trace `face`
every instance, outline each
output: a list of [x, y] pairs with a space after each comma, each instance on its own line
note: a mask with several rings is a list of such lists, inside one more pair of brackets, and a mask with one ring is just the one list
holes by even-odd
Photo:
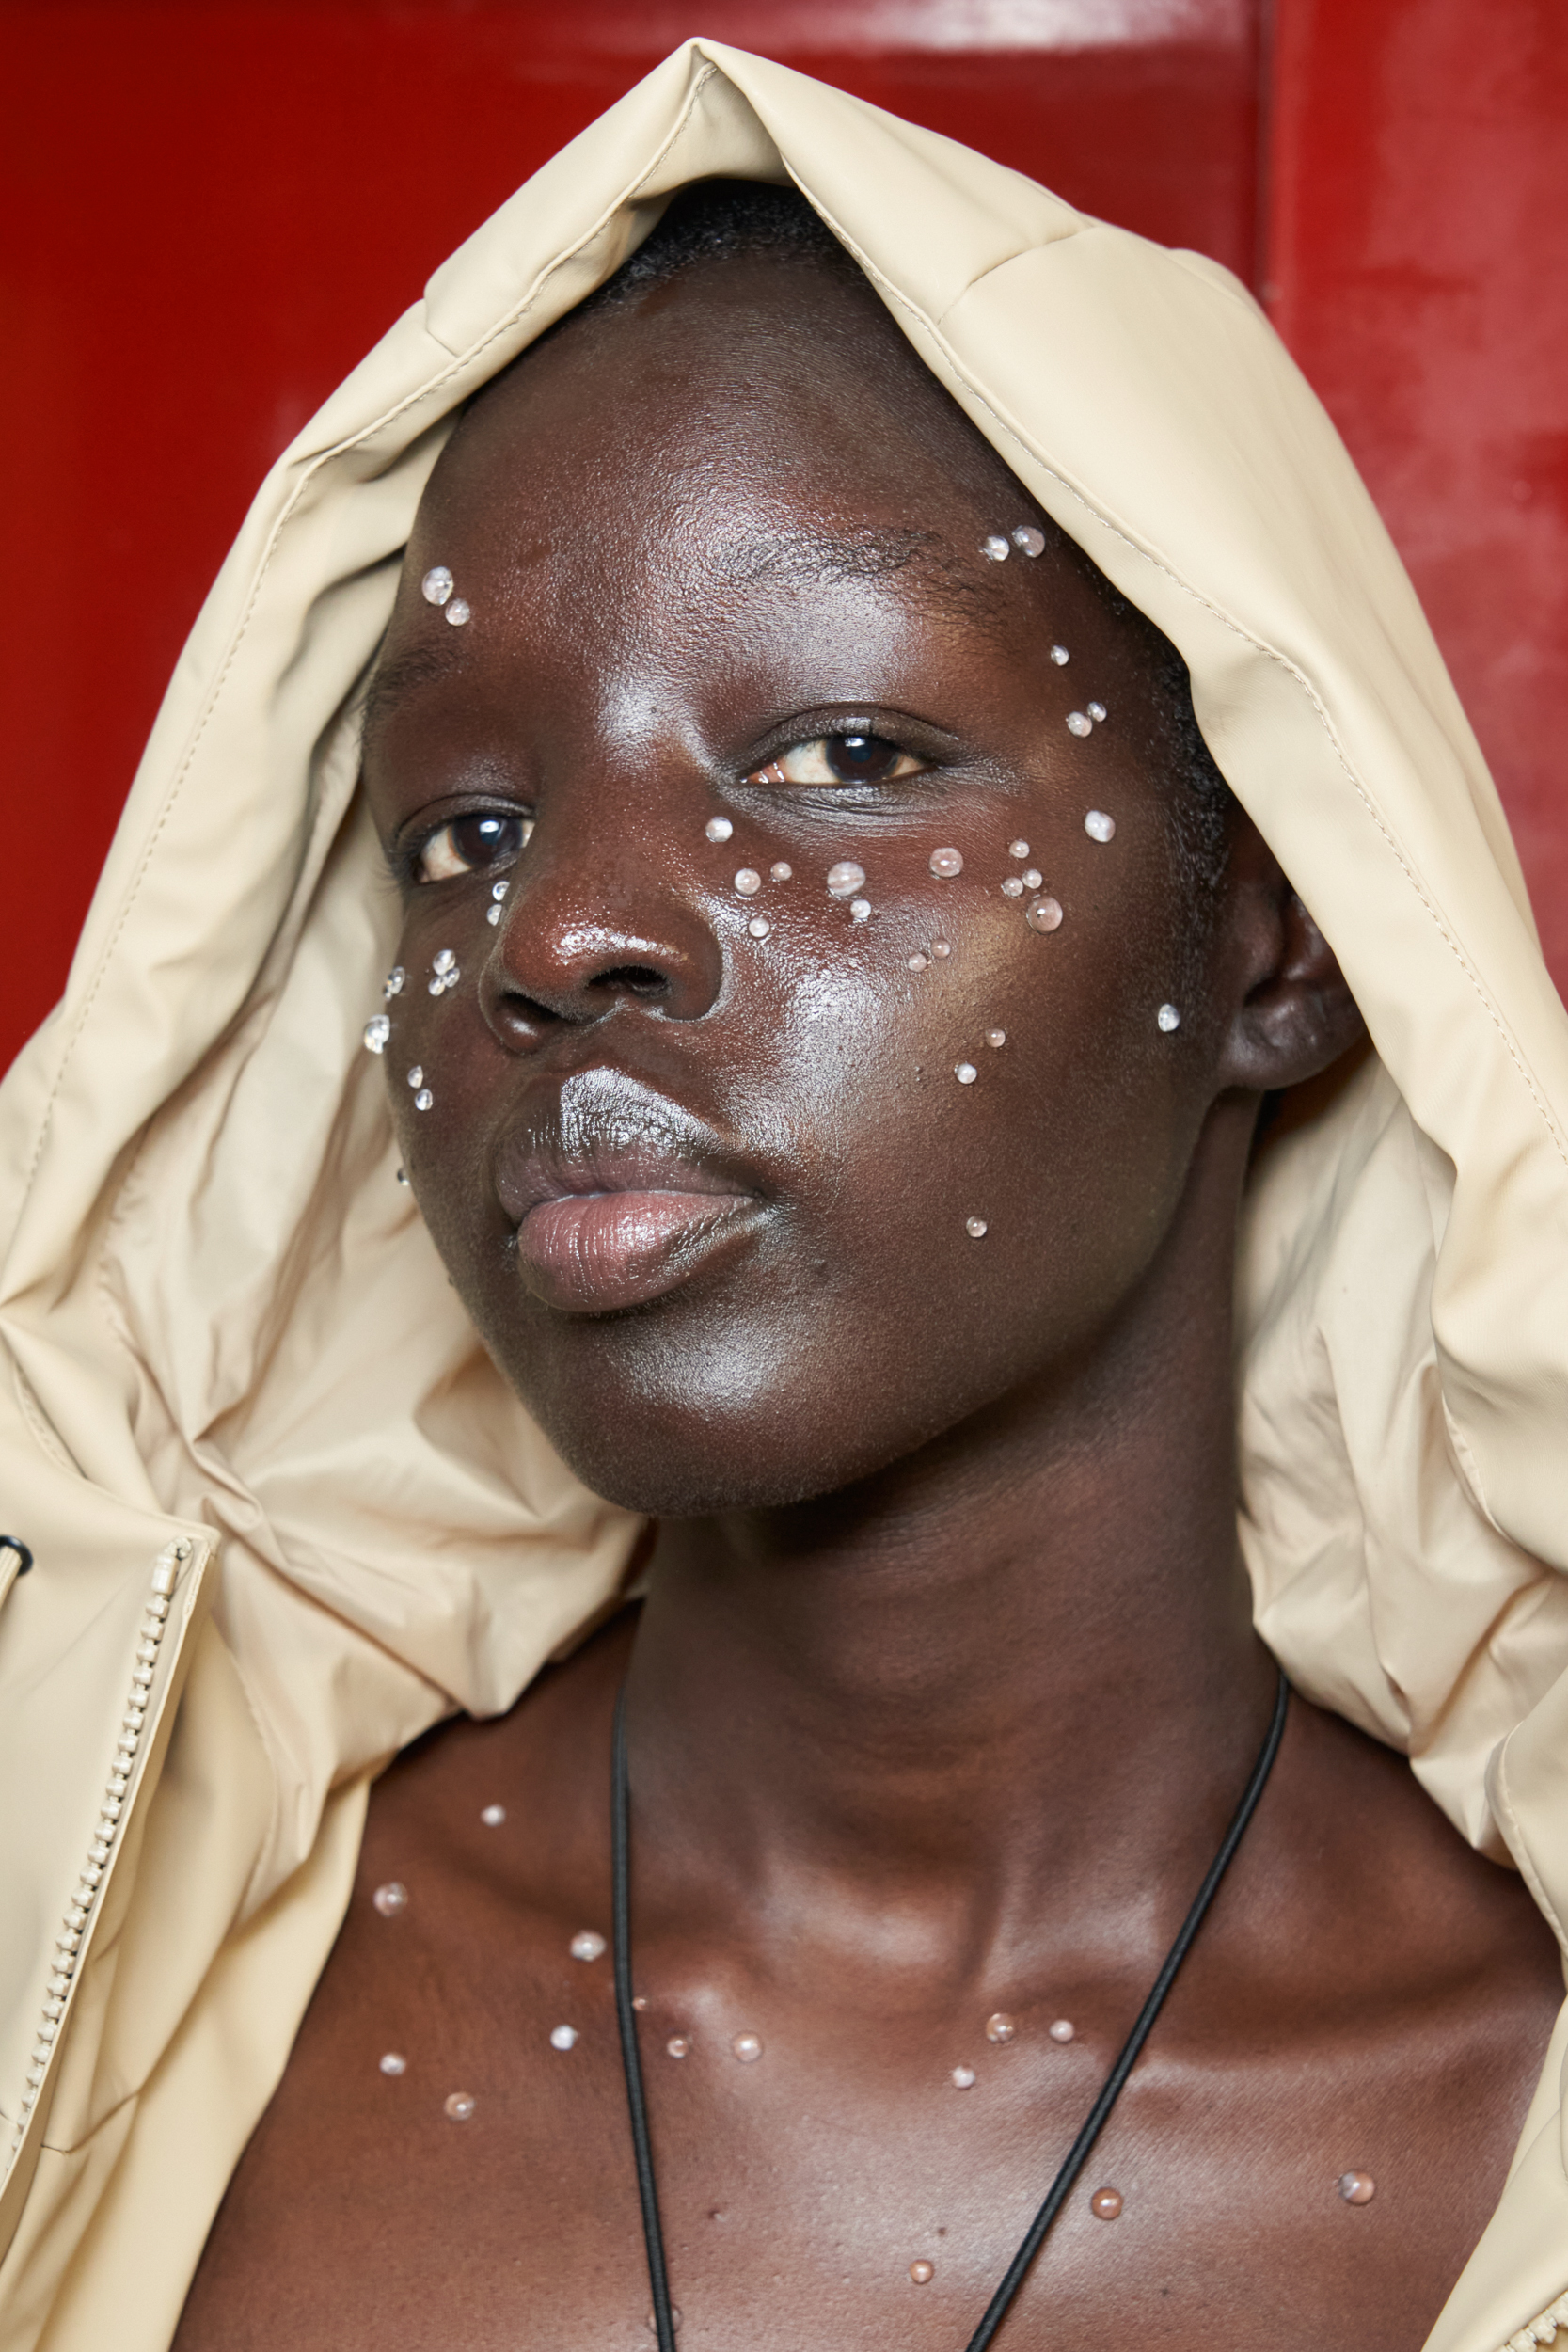
[[[810, 262], [734, 260], [689, 270], [634, 308], [568, 324], [479, 404], [442, 459], [420, 508], [367, 730], [364, 782], [403, 896], [404, 924], [385, 1065], [405, 1165], [435, 1241], [494, 1358], [566, 1459], [593, 1489], [633, 1507], [677, 1515], [804, 1499], [864, 1477], [1083, 1357], [1138, 1289], [1168, 1232], [1217, 1083], [1227, 1018], [1222, 949], [1204, 950], [1176, 839], [1145, 631], [1113, 614], [1079, 560], [1059, 551], [1006, 469], [920, 367], [870, 292]], [[440, 566], [455, 585], [441, 604], [420, 583]]]

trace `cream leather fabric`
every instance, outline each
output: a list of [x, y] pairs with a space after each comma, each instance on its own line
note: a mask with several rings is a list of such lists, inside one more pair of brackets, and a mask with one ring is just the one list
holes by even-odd
[[[468, 1329], [394, 1171], [381, 1072], [358, 1048], [393, 939], [393, 908], [355, 790], [356, 714], [420, 493], [460, 403], [621, 262], [684, 181], [715, 172], [797, 182], [857, 258], [915, 347], [1039, 501], [1184, 652], [1209, 743], [1340, 955], [1378, 1054], [1337, 1103], [1270, 1148], [1251, 1194], [1241, 1270], [1243, 1534], [1263, 1630], [1301, 1687], [1397, 1744], [1466, 1836], [1516, 1860], [1555, 1928], [1568, 1912], [1568, 1024], [1543, 966], [1501, 810], [1402, 567], [1329, 422], [1246, 293], [1216, 265], [1099, 225], [1009, 171], [766, 61], [693, 41], [544, 169], [451, 260], [269, 476], [184, 653], [137, 778], [61, 1006], [1, 1093], [0, 1519], [38, 1552], [0, 1613], [0, 2104], [14, 2146], [0, 2210], [0, 2347], [17, 2352], [162, 2352], [226, 2178], [277, 2075], [346, 1899], [369, 1776], [444, 1709], [499, 1710], [617, 1587], [636, 1529], [576, 1486], [500, 1385]], [[1560, 2033], [1502, 2205], [1431, 2339], [1431, 2352], [1497, 2352], [1568, 2290]]]

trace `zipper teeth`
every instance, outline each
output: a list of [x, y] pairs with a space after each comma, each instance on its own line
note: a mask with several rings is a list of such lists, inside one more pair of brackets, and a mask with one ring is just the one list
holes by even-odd
[[147, 1708], [180, 1569], [195, 1549], [187, 1538], [168, 1544], [156, 1561], [144, 1610], [122, 1721], [87, 1855], [56, 1938], [45, 2001], [40, 2009], [7, 2161], [8, 2169], [15, 2161], [27, 2132], [47, 2071], [64, 2027], [84, 1938], [111, 1863], [146, 1724]]
[[1534, 2346], [1552, 2344], [1560, 2329], [1568, 2328], [1568, 2291], [1566, 2291], [1533, 2321], [1511, 2337], [1498, 2352], [1534, 2352]]

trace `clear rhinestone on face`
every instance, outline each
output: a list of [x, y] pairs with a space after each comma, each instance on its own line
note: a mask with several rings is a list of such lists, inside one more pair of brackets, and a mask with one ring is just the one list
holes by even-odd
[[985, 2029], [988, 2039], [995, 2044], [1006, 2044], [1015, 2038], [1017, 2029], [1015, 2021], [1008, 2013], [995, 2012], [987, 2020]]
[[423, 1074], [422, 1066], [416, 1064], [409, 1069], [406, 1074], [406, 1083], [412, 1089], [417, 1089], [423, 1084]]
[[1036, 526], [1024, 525], [1014, 528], [1011, 535], [1014, 543], [1023, 553], [1032, 558], [1037, 558], [1043, 551], [1046, 544], [1044, 535]]
[[1117, 829], [1115, 818], [1101, 810], [1092, 809], [1085, 815], [1084, 829], [1090, 838], [1101, 844], [1108, 843], [1114, 836]]
[[763, 2056], [764, 2046], [761, 2039], [753, 2032], [743, 2032], [734, 2038], [731, 2047], [735, 2058], [743, 2064], [755, 2063]]
[[1009, 855], [1016, 860], [1022, 860], [1029, 855], [1030, 844], [1022, 838], [1013, 841], [1009, 847]]
[[989, 1230], [987, 1220], [976, 1216], [972, 1216], [966, 1220], [966, 1232], [971, 1238], [976, 1239], [983, 1238]]
[[372, 1899], [376, 1912], [384, 1917], [395, 1916], [406, 1909], [409, 1899], [407, 1889], [403, 1883], [395, 1881], [379, 1885], [374, 1891]]
[[401, 2053], [388, 2052], [382, 2056], [379, 2061], [379, 2070], [385, 2076], [395, 2077], [403, 2075], [406, 2070], [407, 2059]]
[[1026, 869], [1022, 879], [1025, 889], [1037, 890], [1041, 887], [1043, 878], [1039, 869], [1031, 867]]
[[740, 869], [735, 875], [734, 885], [737, 893], [744, 897], [754, 897], [762, 888], [762, 878], [758, 871], [748, 867]]
[[388, 1001], [401, 993], [406, 981], [406, 973], [404, 967], [397, 965], [389, 972], [383, 983], [383, 992], [384, 999]]
[[602, 1957], [607, 1948], [606, 1939], [595, 1931], [580, 1931], [573, 1936], [569, 1948], [572, 1957], [580, 1962], [594, 1962]]
[[1164, 1033], [1175, 1032], [1180, 1025], [1180, 1014], [1179, 1009], [1173, 1004], [1166, 1002], [1160, 1007], [1156, 1017], [1159, 1029]]
[[907, 968], [913, 972], [923, 972], [928, 968], [929, 960], [925, 954], [917, 952], [907, 959]]
[[1007, 559], [1010, 552], [1009, 541], [997, 532], [988, 535], [981, 543], [981, 552], [993, 562], [999, 563]]
[[1103, 723], [1107, 716], [1106, 707], [1097, 700], [1091, 700], [1085, 706], [1087, 716], [1096, 723]]
[[1059, 902], [1053, 898], [1045, 897], [1035, 901], [1026, 912], [1026, 920], [1031, 928], [1042, 932], [1050, 932], [1060, 927], [1063, 920], [1063, 911]]
[[436, 952], [433, 961], [433, 970], [438, 977], [456, 972], [456, 956], [451, 948], [444, 948]]
[[976, 1066], [966, 1060], [961, 1060], [955, 1067], [954, 1074], [960, 1086], [968, 1086], [974, 1083], [978, 1075]]
[[974, 2085], [976, 2078], [974, 2069], [964, 2065], [960, 2065], [952, 2070], [951, 2079], [954, 2086], [961, 2090], [966, 2090]]
[[864, 869], [855, 862], [846, 860], [834, 863], [828, 870], [826, 877], [826, 886], [830, 895], [841, 899], [852, 898], [863, 889], [866, 880]]
[[666, 2044], [667, 2054], [673, 2058], [683, 2059], [689, 2054], [690, 2044], [689, 2041], [686, 2036], [676, 2035], [670, 2038]]
[[767, 919], [759, 916], [751, 919], [747, 927], [749, 934], [752, 939], [763, 940], [770, 936], [771, 925]]
[[391, 1034], [391, 1024], [387, 1015], [375, 1015], [366, 1024], [363, 1033], [363, 1042], [366, 1050], [373, 1055], [381, 1056]]
[[950, 945], [946, 941], [939, 940], [933, 943], [931, 952], [933, 957], [940, 960], [944, 960], [950, 958], [952, 951]]
[[1069, 660], [1069, 649], [1060, 644], [1053, 644], [1051, 650], [1051, 659], [1053, 663], [1059, 666], [1065, 666]]
[[851, 901], [850, 910], [852, 919], [857, 922], [864, 922], [870, 918], [872, 909], [869, 901], [862, 898], [858, 898]]
[[473, 2096], [466, 2092], [453, 2092], [444, 2101], [443, 2111], [450, 2120], [461, 2122], [471, 2119], [475, 2111], [476, 2102]]
[[1002, 895], [1010, 899], [1016, 899], [1023, 896], [1024, 882], [1018, 876], [1009, 876], [1003, 881], [1001, 887]]
[[504, 1823], [506, 1817], [505, 1807], [498, 1804], [492, 1804], [483, 1808], [480, 1817], [483, 1824], [488, 1827], [498, 1827]]
[[933, 850], [928, 861], [928, 867], [933, 876], [942, 879], [956, 878], [962, 870], [964, 862], [961, 854], [956, 848], [944, 847]]
[[1364, 2171], [1354, 2170], [1341, 2175], [1337, 2184], [1338, 2195], [1346, 2202], [1357, 2207], [1370, 2202], [1375, 2193], [1375, 2183], [1371, 2176]]
[[780, 883], [786, 882], [792, 879], [793, 869], [790, 864], [784, 861], [778, 861], [771, 866], [769, 871], [771, 880]]
[[445, 605], [451, 596], [454, 583], [451, 570], [446, 565], [436, 565], [428, 570], [421, 580], [421, 593], [426, 600], [436, 606]]
[[1093, 723], [1084, 712], [1073, 711], [1069, 714], [1066, 722], [1069, 731], [1076, 737], [1083, 738], [1087, 737], [1092, 731]]
[[466, 625], [470, 617], [470, 607], [465, 599], [454, 596], [446, 607], [445, 617], [450, 626], [460, 627]]
[[549, 2037], [550, 2046], [557, 2051], [564, 2053], [574, 2048], [578, 2038], [577, 2029], [569, 2025], [562, 2024], [552, 2028]]
[[710, 842], [721, 844], [732, 837], [734, 829], [732, 820], [722, 816], [715, 816], [706, 822], [705, 829], [705, 836]]
[[414, 1096], [414, 1108], [420, 1112], [428, 1111], [433, 1105], [434, 1097], [430, 1089], [422, 1089]]

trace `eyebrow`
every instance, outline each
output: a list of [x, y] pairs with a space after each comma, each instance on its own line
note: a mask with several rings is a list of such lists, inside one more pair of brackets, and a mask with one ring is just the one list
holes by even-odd
[[943, 616], [985, 623], [997, 609], [986, 592], [991, 585], [989, 564], [963, 564], [939, 532], [884, 526], [862, 526], [847, 531], [813, 527], [770, 532], [765, 540], [749, 540], [720, 555], [719, 567], [725, 578], [738, 586], [775, 580], [804, 586], [852, 580], [877, 580], [907, 573], [911, 587]]
[[430, 647], [415, 645], [389, 659], [378, 658], [367, 690], [362, 716], [361, 739], [365, 740], [389, 718], [402, 702], [427, 685], [437, 682], [450, 671], [451, 656]]

